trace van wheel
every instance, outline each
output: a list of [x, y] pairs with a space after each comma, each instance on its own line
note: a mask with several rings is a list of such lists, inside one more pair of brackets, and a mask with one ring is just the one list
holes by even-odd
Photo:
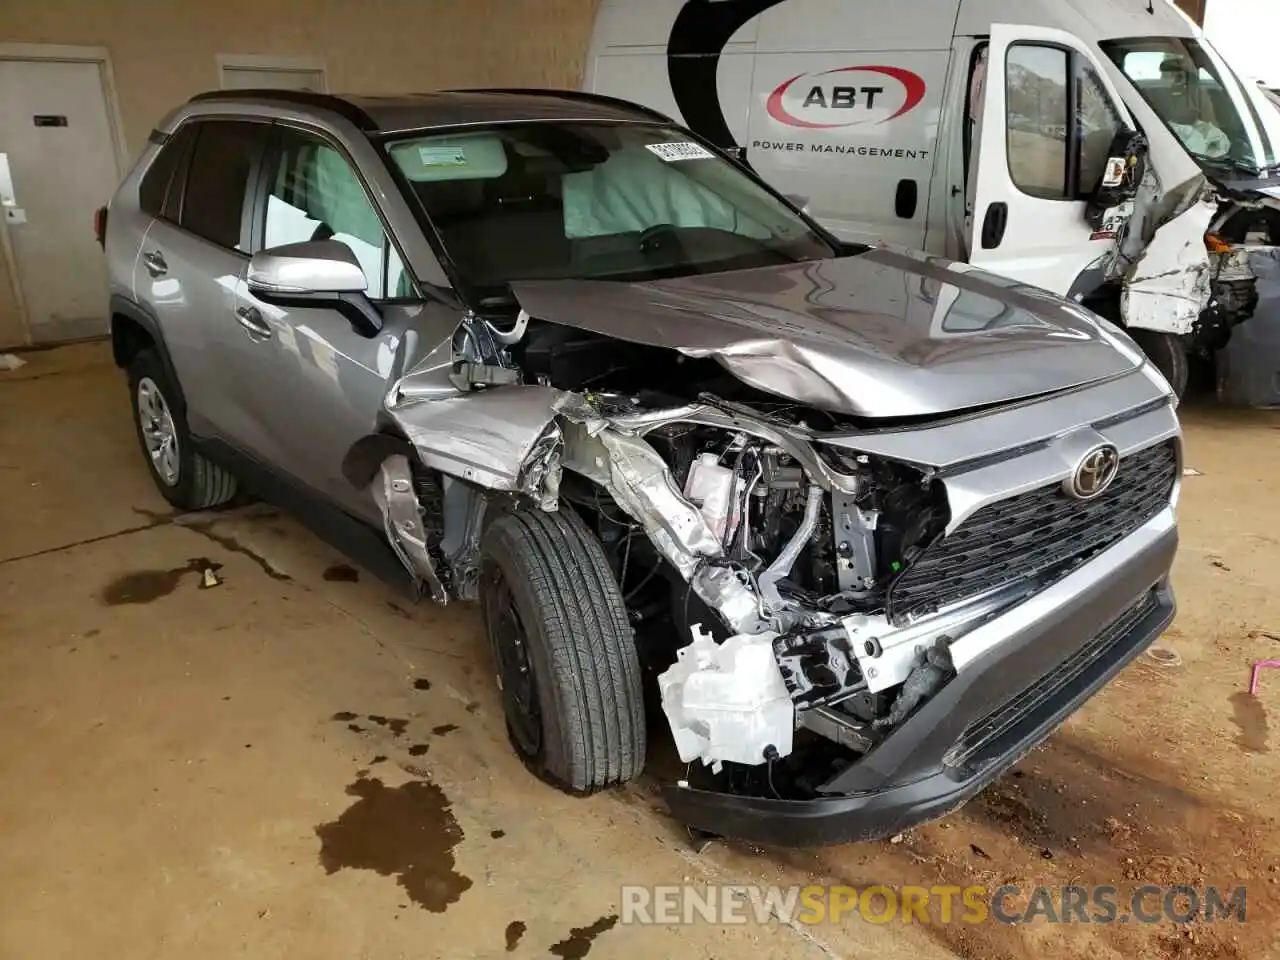
[[1177, 397], [1181, 399], [1186, 392], [1189, 376], [1189, 360], [1182, 338], [1173, 334], [1147, 330], [1129, 330], [1131, 336], [1166, 379]]
[[493, 653], [510, 741], [526, 766], [537, 776], [573, 793], [586, 793], [631, 780], [643, 769], [646, 741], [641, 675], [634, 638], [622, 597], [601, 545], [577, 515], [567, 511], [549, 513], [531, 510], [503, 515], [488, 527], [482, 541], [480, 595], [485, 627]]
[[161, 494], [171, 505], [184, 510], [204, 510], [223, 504], [235, 497], [237, 486], [235, 477], [200, 454], [195, 448], [184, 418], [173, 402], [178, 394], [155, 350], [147, 349], [137, 352], [127, 368], [136, 433], [152, 478]]

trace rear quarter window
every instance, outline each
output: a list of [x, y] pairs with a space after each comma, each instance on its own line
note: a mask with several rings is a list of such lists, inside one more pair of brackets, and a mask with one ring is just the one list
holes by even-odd
[[139, 203], [142, 210], [150, 216], [160, 217], [165, 215], [166, 200], [175, 176], [193, 134], [193, 128], [189, 124], [181, 127], [170, 136], [161, 147], [142, 178], [139, 188]]

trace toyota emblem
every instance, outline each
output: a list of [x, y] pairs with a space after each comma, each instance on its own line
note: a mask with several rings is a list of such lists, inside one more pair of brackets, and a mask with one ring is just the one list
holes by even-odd
[[1104, 444], [1091, 449], [1079, 462], [1073, 474], [1064, 485], [1066, 493], [1073, 498], [1081, 500], [1091, 500], [1103, 494], [1109, 487], [1117, 475], [1120, 463], [1119, 450], [1113, 444]]

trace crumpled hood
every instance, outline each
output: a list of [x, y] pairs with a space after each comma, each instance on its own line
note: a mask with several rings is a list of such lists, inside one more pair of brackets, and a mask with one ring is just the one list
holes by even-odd
[[743, 382], [770, 393], [831, 412], [873, 418], [928, 416], [1027, 398], [1123, 374], [1144, 363], [1133, 343], [1078, 306], [1041, 290], [942, 259], [889, 248], [876, 248], [857, 256], [675, 279], [632, 283], [588, 280], [524, 281], [510, 284], [515, 297], [530, 316], [641, 344], [670, 347], [692, 357], [713, 357]]

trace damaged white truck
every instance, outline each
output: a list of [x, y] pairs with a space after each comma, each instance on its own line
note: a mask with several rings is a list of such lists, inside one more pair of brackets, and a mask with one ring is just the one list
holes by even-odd
[[648, 720], [665, 719], [686, 769], [666, 786], [671, 812], [695, 830], [794, 845], [881, 837], [953, 810], [1034, 747], [1170, 624], [1181, 446], [1174, 391], [1124, 332], [1074, 302], [937, 257], [841, 242], [708, 142], [640, 107], [589, 94], [481, 91], [360, 99], [272, 91], [230, 91], [198, 97], [163, 122], [104, 218], [116, 360], [128, 371], [140, 444], [160, 492], [182, 509], [227, 503], [241, 485], [292, 510], [361, 564], [427, 599], [479, 601], [512, 744], [532, 772], [572, 792], [589, 792], [634, 779], [645, 766]]
[[651, 105], [738, 157], [845, 241], [901, 245], [972, 264], [1083, 303], [1130, 331], [1181, 396], [1188, 381], [1188, 355], [1211, 356], [1253, 312], [1258, 300], [1252, 262], [1280, 246], [1280, 116], [1255, 84], [1244, 82], [1187, 17], [1167, 0], [920, 0], [897, 4], [844, 0], [602, 0], [586, 74], [585, 88]]

